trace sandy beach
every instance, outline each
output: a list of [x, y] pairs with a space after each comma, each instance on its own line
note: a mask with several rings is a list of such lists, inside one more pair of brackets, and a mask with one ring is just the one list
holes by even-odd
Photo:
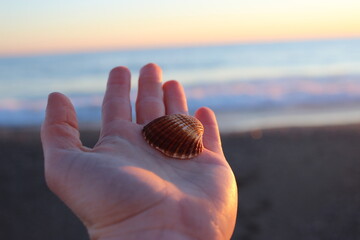
[[[360, 239], [360, 124], [343, 126], [295, 128], [283, 128], [222, 135], [223, 147], [228, 160], [234, 171], [239, 188], [239, 205], [237, 225], [232, 239], [249, 240], [304, 240], [326, 239], [331, 240], [353, 240]], [[0, 147], [1, 157], [0, 180], [0, 239], [21, 240], [26, 239], [77, 240], [88, 239], [85, 229], [67, 207], [49, 191], [44, 181], [43, 166], [43, 157], [38, 129], [0, 129]], [[98, 131], [87, 131], [81, 133], [83, 144], [91, 146], [97, 141]]]

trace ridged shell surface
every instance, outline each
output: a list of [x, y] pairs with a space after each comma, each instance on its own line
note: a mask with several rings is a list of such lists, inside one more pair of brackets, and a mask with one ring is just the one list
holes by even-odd
[[147, 124], [143, 129], [143, 135], [145, 139], [150, 145], [169, 157], [181, 159], [189, 159], [195, 157], [203, 151], [202, 137], [204, 130], [203, 126], [199, 120], [194, 117], [183, 114], [172, 114], [163, 116], [156, 119]]

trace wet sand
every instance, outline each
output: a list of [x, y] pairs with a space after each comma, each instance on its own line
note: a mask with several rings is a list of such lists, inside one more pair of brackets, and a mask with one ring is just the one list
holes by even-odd
[[[235, 173], [239, 189], [239, 207], [237, 225], [232, 239], [249, 240], [290, 240], [304, 239], [351, 240], [360, 239], [360, 125], [306, 128], [287, 128], [222, 135], [223, 147], [228, 160]], [[38, 129], [0, 129], [0, 149], [1, 157], [0, 180], [0, 239], [20, 240], [25, 239], [77, 240], [88, 239], [85, 229], [67, 207], [48, 190], [44, 181], [43, 168], [43, 157]], [[82, 131], [82, 139], [85, 145], [92, 146], [98, 137], [98, 131]]]

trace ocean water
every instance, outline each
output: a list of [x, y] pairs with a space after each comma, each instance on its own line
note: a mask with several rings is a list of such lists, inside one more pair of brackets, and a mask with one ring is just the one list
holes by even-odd
[[191, 114], [202, 105], [212, 108], [217, 114], [222, 132], [228, 132], [269, 127], [342, 124], [360, 122], [360, 39], [337, 39], [333, 40], [245, 44], [213, 46], [196, 46], [192, 47], [114, 51], [0, 58], [0, 126], [39, 126], [43, 119], [47, 95], [54, 91], [62, 92], [71, 98], [77, 110], [79, 120], [82, 126], [98, 126], [100, 121], [100, 107], [108, 73], [114, 66], [123, 65], [129, 67], [132, 72], [132, 83], [131, 100], [135, 101], [138, 75], [139, 69], [148, 62], [155, 62], [163, 68], [164, 80], [176, 79], [184, 85]]

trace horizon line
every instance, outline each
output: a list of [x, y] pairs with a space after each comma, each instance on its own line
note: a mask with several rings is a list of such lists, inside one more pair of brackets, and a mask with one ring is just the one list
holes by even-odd
[[6, 53], [4, 54], [0, 53], [0, 59], [18, 58], [35, 57], [65, 55], [72, 55], [92, 53], [103, 53], [115, 51], [136, 51], [157, 50], [164, 49], [185, 48], [204, 47], [223, 46], [259, 44], [270, 44], [285, 43], [308, 42], [328, 41], [347, 40], [360, 40], [360, 34], [359, 36], [329, 37], [315, 37], [293, 38], [275, 39], [261, 40], [233, 41], [211, 42], [206, 42], [208, 43], [201, 42], [173, 44], [151, 45], [134, 46], [104, 47], [85, 49], [74, 50], [68, 49], [50, 50], [29, 52], [23, 53]]

